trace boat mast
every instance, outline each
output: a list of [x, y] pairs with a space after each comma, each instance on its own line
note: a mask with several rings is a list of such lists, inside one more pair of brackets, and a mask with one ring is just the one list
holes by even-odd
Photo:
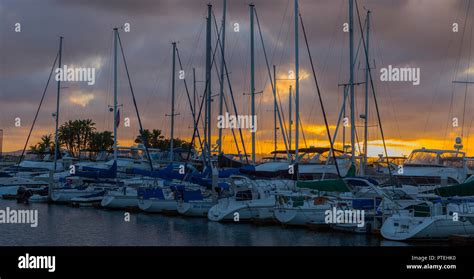
[[367, 158], [368, 148], [367, 144], [368, 138], [368, 112], [369, 106], [368, 108], [369, 100], [369, 66], [370, 68], [369, 61], [369, 41], [370, 19], [370, 10], [368, 10], [367, 12], [366, 41], [366, 46], [367, 50], [366, 54], [366, 58], [365, 81], [365, 101], [364, 124], [364, 152], [363, 165], [361, 168], [361, 174], [363, 175], [367, 166]]
[[212, 9], [212, 5], [208, 3], [208, 10], [206, 36], [206, 88], [205, 92], [206, 92], [206, 106], [205, 129], [205, 137], [207, 140], [207, 144], [209, 159], [211, 158], [211, 98], [212, 100], [211, 93], [211, 72], [212, 68], [211, 63], [211, 34], [212, 28], [211, 30]]
[[118, 151], [117, 142], [117, 128], [118, 118], [117, 120], [118, 114], [117, 116], [118, 103], [117, 96], [118, 86], [117, 81], [118, 83], [118, 61], [117, 57], [118, 35], [118, 28], [114, 28], [114, 82], [114, 102], [113, 106], [114, 118], [114, 147], [113, 145], [114, 153], [114, 161], [117, 162]]
[[[220, 76], [220, 84], [219, 105], [219, 115], [222, 116], [223, 114], [223, 107], [224, 85], [224, 72], [225, 50], [225, 36], [226, 16], [227, 2], [228, 1], [224, 0], [223, 7], [222, 27], [221, 48], [221, 55]], [[219, 155], [222, 151], [222, 127], [223, 126], [219, 127], [218, 149], [218, 150]]]
[[[60, 95], [61, 83], [61, 79], [57, 79], [57, 96], [56, 103], [55, 124], [55, 142], [54, 163], [54, 172], [56, 172], [59, 149], [59, 143], [58, 145], [59, 139], [59, 131], [58, 133], [59, 125], [59, 111]], [[62, 57], [62, 46], [63, 38], [64, 37], [60, 36], [58, 65], [58, 69], [62, 67], [61, 63]], [[63, 77], [65, 74], [67, 73], [63, 73]]]
[[[346, 98], [347, 84], [344, 84], [343, 94], [343, 119], [346, 119], [346, 102], [345, 104]], [[346, 150], [346, 126], [344, 123], [342, 129], [343, 129], [342, 136], [342, 149], [344, 153]]]
[[[278, 150], [277, 149], [277, 109], [276, 90], [277, 82], [276, 71], [276, 67], [277, 66], [273, 65], [274, 87], [273, 85], [274, 107], [274, 151]], [[274, 155], [274, 159], [276, 159], [276, 152]]]
[[[254, 117], [255, 119], [255, 83], [254, 60], [254, 4], [250, 4], [250, 34], [251, 54], [250, 52], [251, 57], [250, 68], [251, 66], [250, 73], [250, 82], [251, 106], [251, 110], [252, 128], [255, 124]], [[256, 163], [255, 148], [255, 129], [252, 129], [251, 133], [252, 135], [252, 163], [254, 164]]]
[[353, 12], [353, 0], [349, 0], [349, 30], [350, 58], [350, 80], [349, 84], [350, 88], [350, 105], [351, 127], [351, 159], [352, 165], [355, 165], [355, 105], [354, 82], [354, 47]]
[[[194, 109], [193, 118], [193, 123], [196, 127], [198, 124], [196, 121], [196, 72], [194, 67], [193, 69], [193, 111]], [[194, 148], [194, 146], [190, 147], [193, 148]]]
[[174, 158], [174, 126], [175, 106], [175, 79], [176, 59], [176, 42], [172, 42], [173, 49], [172, 60], [173, 58], [172, 65], [172, 98], [171, 103], [172, 101], [171, 108], [171, 116], [170, 114], [171, 120], [171, 129], [170, 148], [170, 152], [169, 159], [170, 157], [170, 162], [173, 162]]
[[292, 121], [293, 123], [292, 116], [292, 100], [293, 96], [292, 91], [292, 85], [290, 85], [289, 88], [289, 130], [288, 134], [289, 140], [289, 150], [291, 150], [292, 146]]
[[295, 44], [295, 108], [296, 112], [295, 131], [295, 162], [298, 163], [299, 151], [298, 153], [299, 145], [299, 56], [298, 33], [299, 26], [298, 19], [298, 14], [299, 10], [298, 5], [298, 0], [294, 0], [294, 24], [295, 32], [294, 36]]

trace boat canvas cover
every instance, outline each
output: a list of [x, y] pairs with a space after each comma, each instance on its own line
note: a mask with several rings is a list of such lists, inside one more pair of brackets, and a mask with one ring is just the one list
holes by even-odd
[[115, 161], [112, 166], [108, 169], [97, 168], [93, 167], [84, 166], [81, 171], [76, 171], [74, 175], [81, 177], [92, 178], [96, 179], [103, 178], [116, 178], [117, 170], [117, 164]]
[[298, 181], [296, 185], [298, 186], [296, 187], [321, 191], [332, 192], [350, 192], [350, 190], [346, 184], [342, 179], [336, 179], [334, 180], [325, 180], [303, 181]]
[[169, 180], [176, 179], [183, 180], [186, 174], [181, 174], [177, 172], [174, 172], [171, 164], [169, 165], [163, 169], [156, 171], [155, 170], [151, 171], [147, 170], [134, 168], [132, 171], [134, 175], [135, 174], [150, 177], [165, 179]]
[[186, 190], [183, 194], [184, 198], [183, 198], [185, 202], [200, 200], [203, 200], [203, 198], [202, 194], [200, 190], [190, 190], [192, 191]]
[[239, 168], [243, 166], [244, 164], [244, 163], [233, 159], [228, 157], [223, 154], [219, 154], [218, 157], [218, 166], [221, 168]]
[[375, 199], [377, 200], [371, 199], [353, 199], [352, 202], [352, 208], [355, 209], [361, 209], [359, 210], [365, 209], [363, 210], [373, 209], [377, 207], [380, 204], [381, 200], [382, 199]]
[[457, 185], [442, 187], [435, 189], [435, 193], [440, 196], [444, 197], [461, 196], [474, 196], [474, 181], [470, 181], [472, 182], [462, 183]]
[[139, 188], [138, 191], [138, 197], [141, 199], [146, 199], [155, 198], [163, 200], [165, 199], [164, 196], [162, 189], [158, 188]]

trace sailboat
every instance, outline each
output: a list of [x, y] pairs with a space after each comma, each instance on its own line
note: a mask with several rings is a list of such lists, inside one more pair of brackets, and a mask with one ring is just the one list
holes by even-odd
[[331, 210], [334, 205], [334, 201], [335, 197], [314, 195], [309, 193], [304, 194], [300, 193], [291, 193], [287, 195], [280, 194], [276, 196], [277, 203], [275, 204], [274, 216], [281, 224], [293, 226], [323, 226], [327, 225], [325, 222], [325, 213], [327, 210]]
[[103, 196], [100, 202], [101, 207], [105, 208], [114, 209], [138, 209], [138, 193], [136, 189], [124, 188], [126, 192], [124, 194], [123, 189], [112, 191], [108, 191], [106, 195]]
[[51, 200], [56, 203], [69, 203], [75, 198], [93, 195], [103, 192], [107, 187], [105, 186], [101, 187], [97, 187], [97, 185], [80, 185], [75, 187], [67, 186], [54, 189], [51, 194]]
[[[205, 189], [194, 189], [185, 188], [180, 194], [177, 198], [177, 210], [180, 215], [191, 217], [207, 217], [209, 210], [216, 204], [212, 196], [212, 191]], [[226, 191], [222, 188], [222, 192]]]
[[35, 188], [44, 187], [48, 185], [48, 183], [43, 181], [38, 181], [30, 178], [22, 177], [18, 177], [8, 173], [3, 173], [0, 177], [0, 196], [7, 195], [15, 195], [20, 187]]
[[181, 188], [183, 188], [179, 186], [161, 185], [157, 187], [144, 187], [138, 189], [138, 206], [140, 210], [147, 212], [154, 213], [158, 213], [177, 214], [177, 210], [176, 191]]
[[[352, 20], [353, 1], [349, 1], [350, 47], [350, 76], [351, 102], [351, 155], [342, 160], [341, 156], [336, 156], [333, 145], [345, 106], [345, 102], [348, 87], [345, 87], [343, 105], [339, 114], [338, 125], [334, 134], [334, 138], [331, 137], [328, 126], [324, 106], [322, 101], [303, 22], [301, 15], [301, 24], [310, 60], [322, 110], [325, 121], [327, 134], [330, 144], [329, 155], [325, 165], [327, 168], [332, 158], [333, 168], [329, 173], [329, 179], [323, 180], [325, 173], [319, 177], [314, 177], [310, 180], [298, 179], [296, 185], [299, 191], [286, 195], [277, 196], [278, 203], [275, 209], [275, 217], [283, 224], [306, 226], [311, 225], [323, 226], [354, 231], [363, 231], [370, 230], [371, 224], [367, 222], [364, 227], [357, 227], [358, 224], [332, 224], [327, 222], [325, 214], [329, 209], [356, 210], [368, 210], [374, 215], [381, 199], [381, 190], [377, 189], [380, 183], [368, 177], [355, 177], [356, 171], [354, 109], [354, 82], [353, 77], [354, 65]], [[299, 168], [308, 173], [311, 166], [302, 164]], [[298, 13], [296, 0], [295, 1], [295, 17]], [[299, 179], [302, 172], [298, 172]], [[362, 165], [360, 170], [365, 169]]]
[[146, 178], [140, 177], [133, 177], [135, 178], [122, 179], [121, 182], [123, 186], [115, 190], [108, 190], [102, 199], [100, 204], [102, 208], [115, 209], [124, 209], [131, 210], [138, 209], [138, 187], [149, 184]]
[[418, 239], [448, 238], [453, 235], [474, 235], [474, 200], [472, 199], [459, 199], [456, 201], [449, 201], [445, 202], [441, 201], [434, 203], [427, 203], [420, 211], [420, 207], [410, 210], [403, 210], [386, 219], [382, 226], [381, 231], [382, 236], [387, 239], [400, 241]]
[[[145, 178], [133, 178], [122, 180], [121, 188], [113, 189], [108, 189], [100, 203], [102, 207], [113, 209], [134, 209], [140, 206], [139, 192], [138, 187], [152, 183], [161, 183], [161, 179], [155, 179], [149, 180]], [[154, 173], [153, 166], [150, 150], [147, 146], [145, 140], [142, 141], [145, 143], [137, 148], [139, 149], [131, 148], [130, 151], [139, 157], [133, 158], [123, 158], [120, 160], [119, 149], [117, 145], [117, 131], [118, 125], [114, 125], [114, 164], [122, 161], [123, 166], [126, 168], [126, 173], [133, 174]], [[120, 47], [125, 67], [129, 81], [130, 89], [140, 129], [140, 134], [143, 134], [143, 129], [139, 112], [136, 103], [132, 85], [128, 72], [128, 68], [122, 44], [118, 30], [118, 28], [114, 28], [114, 100], [114, 123], [117, 123], [117, 68], [118, 70], [117, 59], [118, 46], [120, 43]], [[145, 161], [148, 165], [150, 171], [145, 170]], [[146, 157], [142, 155], [144, 150]]]
[[237, 175], [232, 175], [230, 178], [231, 190], [232, 196], [220, 198], [214, 206], [208, 210], [208, 220], [219, 222], [232, 221], [237, 220], [242, 221], [274, 222], [274, 210], [276, 202], [275, 195], [284, 191], [290, 192], [294, 187], [294, 180], [253, 180], [245, 176]]

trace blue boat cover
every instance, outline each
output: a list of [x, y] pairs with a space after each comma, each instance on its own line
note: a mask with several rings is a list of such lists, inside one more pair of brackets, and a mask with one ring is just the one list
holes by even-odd
[[97, 179], [102, 178], [116, 178], [117, 170], [117, 164], [115, 160], [113, 164], [109, 169], [106, 169], [99, 168], [84, 166], [82, 167], [82, 171], [76, 171], [73, 175], [75, 176], [91, 178]]
[[[373, 209], [374, 207], [374, 200], [372, 199], [356, 199], [352, 200], [352, 205], [353, 209]], [[382, 199], [376, 199], [375, 202], [375, 206], [377, 206], [380, 204], [381, 200]]]
[[174, 184], [170, 186], [171, 190], [174, 191], [183, 191], [185, 190], [185, 186], [183, 185], [178, 184]]
[[203, 198], [202, 194], [200, 190], [185, 190], [183, 194], [184, 196], [184, 201], [186, 202], [198, 200], [203, 200]]
[[161, 188], [139, 188], [137, 192], [138, 193], [137, 196], [141, 199], [151, 199], [149, 198], [165, 199], [164, 196], [163, 192]]
[[186, 174], [182, 174], [173, 171], [173, 166], [174, 165], [170, 164], [168, 166], [163, 169], [156, 171], [155, 170], [151, 171], [142, 169], [138, 169], [134, 168], [132, 171], [133, 174], [136, 174], [149, 177], [159, 178], [167, 180], [178, 179], [182, 180], [183, 179], [184, 179]]

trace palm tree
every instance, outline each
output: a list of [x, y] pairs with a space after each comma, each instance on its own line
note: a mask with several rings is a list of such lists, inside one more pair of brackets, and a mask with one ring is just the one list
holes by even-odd
[[33, 153], [45, 153], [54, 154], [55, 146], [54, 142], [52, 140], [52, 134], [42, 135], [40, 142], [39, 141], [36, 145], [30, 146], [30, 151]]
[[59, 142], [65, 145], [66, 148], [72, 156], [77, 156], [80, 151], [88, 148], [91, 135], [96, 129], [94, 126], [95, 124], [90, 118], [85, 120], [70, 120], [61, 125], [59, 129]]
[[[135, 143], [140, 143], [144, 144], [148, 147], [153, 148], [157, 148], [163, 150], [170, 149], [170, 139], [166, 139], [161, 133], [163, 132], [158, 129], [153, 129], [151, 133], [147, 128], [141, 134], [136, 137]], [[190, 144], [187, 142], [178, 138], [174, 138], [174, 147], [177, 148], [181, 147], [184, 148], [189, 148]]]
[[99, 152], [104, 151], [111, 151], [112, 148], [114, 144], [113, 133], [109, 131], [105, 131], [101, 132], [95, 132], [91, 133], [90, 138], [88, 145], [88, 150], [96, 154]]

